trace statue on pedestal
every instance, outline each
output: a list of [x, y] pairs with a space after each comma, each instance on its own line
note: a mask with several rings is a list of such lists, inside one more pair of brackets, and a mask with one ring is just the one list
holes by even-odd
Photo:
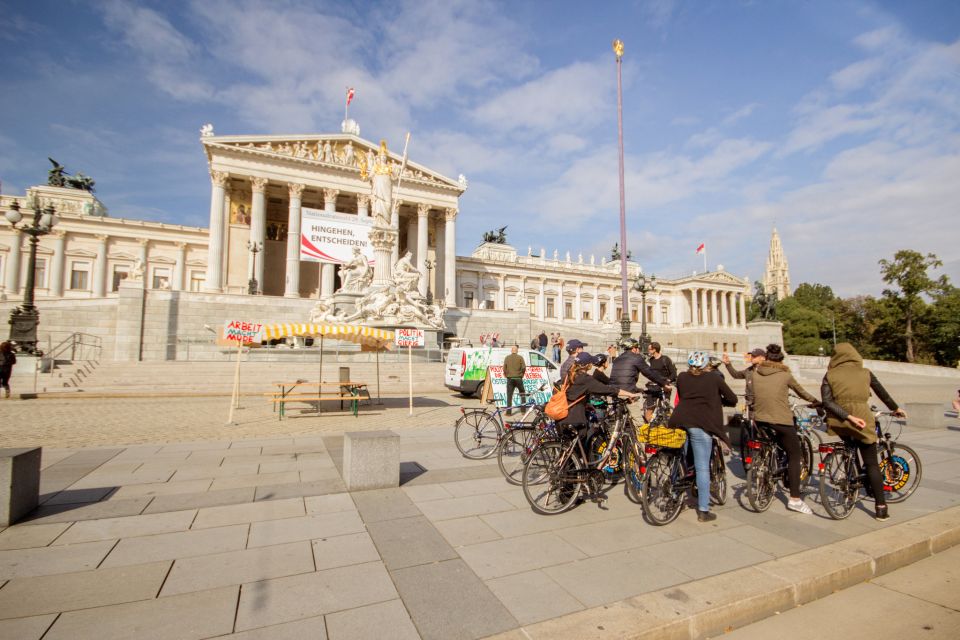
[[352, 259], [342, 266], [340, 271], [341, 275], [342, 285], [338, 292], [360, 292], [369, 287], [373, 277], [373, 272], [366, 257], [361, 252], [360, 247], [354, 247]]

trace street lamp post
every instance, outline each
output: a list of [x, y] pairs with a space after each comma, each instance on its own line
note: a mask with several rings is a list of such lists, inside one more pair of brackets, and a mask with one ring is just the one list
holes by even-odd
[[261, 242], [248, 241], [247, 244], [248, 249], [253, 255], [253, 260], [251, 276], [248, 283], [248, 291], [249, 295], [257, 295], [259, 292], [259, 284], [256, 278], [256, 259], [257, 253], [263, 250], [263, 246]]
[[430, 286], [431, 280], [431, 274], [432, 270], [436, 265], [434, 260], [427, 259], [424, 264], [427, 271], [427, 291], [426, 300], [427, 304], [433, 304], [433, 297], [432, 290]]
[[641, 294], [641, 331], [640, 340], [642, 353], [646, 353], [646, 349], [650, 343], [650, 338], [647, 334], [646, 327], [646, 321], [647, 309], [645, 301], [647, 293], [651, 293], [656, 290], [657, 283], [655, 274], [648, 278], [645, 274], [641, 273], [636, 280], [633, 288]]
[[19, 352], [34, 355], [43, 355], [37, 348], [37, 329], [39, 322], [39, 312], [34, 303], [36, 256], [39, 237], [48, 234], [58, 222], [54, 208], [49, 205], [42, 210], [36, 197], [32, 196], [26, 205], [34, 211], [33, 223], [17, 227], [23, 219], [18, 201], [14, 201], [4, 216], [13, 228], [29, 236], [30, 243], [27, 274], [23, 302], [11, 311], [9, 322], [11, 327], [9, 340], [15, 343]]
[[624, 43], [617, 38], [613, 43], [613, 49], [616, 57], [617, 79], [617, 109], [619, 160], [620, 249], [622, 313], [621, 318], [621, 339], [625, 340], [630, 337], [629, 300], [627, 265], [627, 243], [625, 209], [624, 162], [623, 128], [622, 111], [622, 58], [624, 51]]

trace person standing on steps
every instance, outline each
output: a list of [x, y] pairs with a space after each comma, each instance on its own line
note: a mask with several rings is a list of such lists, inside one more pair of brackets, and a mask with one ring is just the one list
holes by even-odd
[[13, 367], [16, 363], [16, 357], [13, 351], [12, 345], [10, 341], [5, 341], [0, 344], [0, 387], [2, 387], [5, 398], [9, 398], [11, 394], [9, 383]]

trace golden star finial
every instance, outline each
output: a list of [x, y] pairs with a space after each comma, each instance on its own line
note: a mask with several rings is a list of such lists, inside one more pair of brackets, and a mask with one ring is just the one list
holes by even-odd
[[618, 59], [622, 58], [624, 51], [624, 45], [623, 41], [619, 39], [615, 39], [613, 42], [613, 49]]

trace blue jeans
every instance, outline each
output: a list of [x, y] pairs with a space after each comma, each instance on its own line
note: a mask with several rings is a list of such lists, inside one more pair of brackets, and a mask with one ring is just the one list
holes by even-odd
[[696, 472], [696, 482], [698, 493], [698, 511], [709, 512], [710, 504], [710, 472], [709, 463], [712, 450], [712, 436], [700, 428], [687, 428], [688, 446], [692, 447], [694, 458], [694, 464]]

